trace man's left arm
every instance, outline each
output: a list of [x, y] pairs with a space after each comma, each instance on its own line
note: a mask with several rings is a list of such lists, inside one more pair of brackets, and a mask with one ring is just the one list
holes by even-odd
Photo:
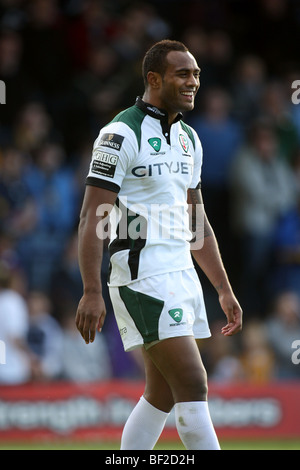
[[[220, 253], [217, 241], [213, 230], [206, 216], [203, 203], [201, 191], [198, 189], [188, 189], [188, 204], [190, 205], [192, 217], [192, 230], [195, 235], [196, 242], [192, 243], [191, 248], [192, 255], [199, 266], [205, 274], [218, 293], [220, 305], [227, 318], [227, 324], [222, 329], [223, 336], [230, 336], [239, 332], [242, 328], [242, 309], [234, 294], [227, 275]], [[197, 229], [197, 222], [199, 225], [199, 219], [196, 218], [202, 213], [201, 219], [203, 227]], [[201, 237], [200, 243], [201, 247], [198, 248], [199, 242], [199, 237]]]

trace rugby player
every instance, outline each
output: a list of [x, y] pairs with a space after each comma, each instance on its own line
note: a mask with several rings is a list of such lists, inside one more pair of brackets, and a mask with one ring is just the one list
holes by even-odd
[[[121, 449], [153, 449], [163, 429], [170, 410], [175, 407], [176, 425], [180, 438], [187, 449], [218, 450], [220, 446], [211, 419], [207, 402], [208, 389], [206, 372], [198, 347], [198, 340], [210, 337], [210, 332], [200, 283], [193, 264], [192, 256], [216, 289], [220, 304], [227, 318], [222, 334], [229, 337], [242, 329], [242, 310], [234, 294], [224, 267], [213, 230], [205, 214], [202, 198], [200, 186], [202, 158], [202, 147], [198, 136], [194, 130], [184, 123], [182, 113], [193, 109], [195, 96], [200, 86], [200, 69], [194, 57], [183, 44], [177, 41], [163, 40], [153, 45], [146, 53], [143, 61], [144, 95], [138, 98], [133, 106], [119, 113], [101, 132], [95, 141], [79, 226], [79, 262], [85, 291], [77, 309], [76, 325], [86, 343], [93, 342], [97, 330], [101, 332], [106, 314], [100, 279], [103, 241], [105, 231], [101, 223], [109, 213], [113, 220], [111, 228], [109, 290], [125, 351], [142, 348], [145, 367], [146, 384], [144, 393], [126, 422], [121, 441]], [[203, 230], [197, 228], [197, 213], [203, 215]], [[192, 228], [189, 223], [188, 210], [192, 206]], [[156, 211], [152, 208], [167, 209]]]

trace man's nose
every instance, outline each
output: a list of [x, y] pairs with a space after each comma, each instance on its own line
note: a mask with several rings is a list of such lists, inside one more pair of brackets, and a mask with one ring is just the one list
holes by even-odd
[[187, 83], [188, 86], [198, 87], [199, 85], [199, 78], [197, 77], [193, 74], [192, 74], [188, 76]]

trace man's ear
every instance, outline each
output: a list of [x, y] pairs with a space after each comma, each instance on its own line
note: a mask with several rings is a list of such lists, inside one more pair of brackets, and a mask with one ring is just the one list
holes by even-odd
[[161, 85], [162, 81], [162, 78], [160, 74], [156, 72], [153, 72], [149, 71], [147, 75], [148, 85], [153, 89], [159, 89]]

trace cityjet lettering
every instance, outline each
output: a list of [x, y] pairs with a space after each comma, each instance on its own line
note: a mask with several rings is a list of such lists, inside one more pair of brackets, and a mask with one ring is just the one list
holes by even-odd
[[137, 166], [132, 169], [132, 174], [137, 177], [153, 176], [160, 175], [167, 173], [171, 174], [173, 173], [188, 174], [192, 174], [193, 168], [193, 164], [186, 162], [172, 162], [168, 163], [164, 162], [162, 163], [158, 163], [150, 164], [146, 166]]

